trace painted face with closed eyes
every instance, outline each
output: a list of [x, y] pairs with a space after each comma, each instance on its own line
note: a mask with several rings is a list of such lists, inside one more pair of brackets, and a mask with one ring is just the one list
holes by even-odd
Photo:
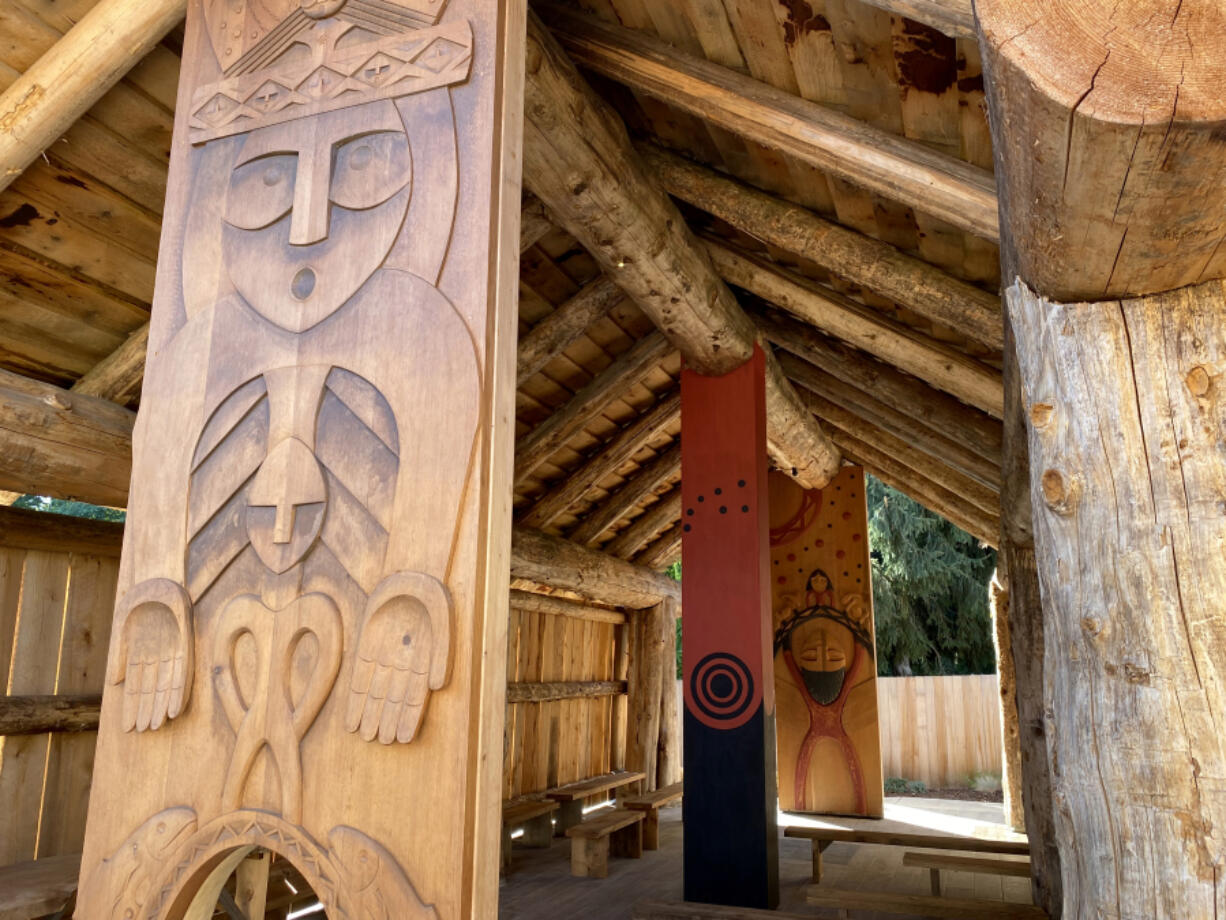
[[[223, 232], [224, 258], [231, 280], [244, 299], [265, 318], [294, 333], [309, 329], [335, 312], [384, 262], [401, 228], [411, 195], [412, 165], [408, 140], [397, 110], [391, 101], [381, 101], [253, 131], [245, 141], [230, 179]], [[353, 134], [354, 123], [363, 125], [361, 133]]]

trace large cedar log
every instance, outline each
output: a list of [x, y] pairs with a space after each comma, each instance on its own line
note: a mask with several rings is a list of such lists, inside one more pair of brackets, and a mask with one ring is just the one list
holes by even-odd
[[149, 333], [149, 325], [147, 321], [130, 334], [124, 343], [86, 373], [72, 387], [72, 391], [126, 405], [135, 401], [138, 396], [143, 376]]
[[1226, 8], [1216, 0], [1156, 0], [1122, 3], [1112, 0], [1049, 3], [1042, 0], [980, 0], [976, 3], [1002, 205], [1003, 235], [1017, 242], [1015, 274], [1048, 298], [1069, 301], [1158, 292], [1226, 276], [1226, 147], [1220, 139], [1226, 111]]
[[1045, 300], [1018, 281], [1005, 294], [1016, 336], [1029, 439], [1031, 492], [1049, 664], [1045, 674], [1051, 712], [1049, 743], [1060, 767], [1052, 771], [1056, 829], [1064, 865], [1064, 916], [1209, 917], [1220, 904], [1220, 829], [1226, 825], [1226, 758], [1219, 726], [1226, 713], [1226, 622], [1222, 615], [1226, 521], [1220, 507], [1226, 479], [1226, 447], [1219, 436], [1226, 422], [1226, 400], [1218, 389], [1226, 362], [1226, 282], [1216, 281], [1174, 292], [1121, 301], [1063, 304]]
[[[578, 239], [607, 273], [655, 323], [684, 356], [688, 365], [703, 374], [724, 374], [749, 360], [757, 340], [757, 330], [718, 276], [678, 210], [640, 162], [616, 113], [588, 87], [571, 61], [534, 16], [528, 16], [528, 56], [524, 127], [525, 181], [565, 229]], [[839, 456], [813, 418], [805, 413], [778, 367], [769, 370], [767, 392], [769, 439], [778, 461], [808, 487], [824, 486], [838, 469]]]
[[1002, 327], [999, 297], [976, 288], [915, 257], [907, 255], [890, 244], [827, 221], [803, 207], [775, 197], [652, 145], [639, 145], [645, 163], [670, 194], [717, 217], [754, 238], [819, 265], [834, 274], [896, 302], [925, 317], [953, 329], [997, 352], [1002, 348]]
[[85, 501], [100, 505], [125, 506], [131, 469], [131, 441], [135, 414], [106, 400], [68, 391], [0, 370], [0, 489]]
[[76, 732], [97, 731], [101, 704], [101, 695], [60, 696], [39, 696], [0, 696], [0, 737], [11, 735], [33, 735], [51, 732]]
[[671, 646], [670, 638], [675, 634], [676, 605], [672, 599], [667, 599], [643, 611], [631, 620], [629, 699], [626, 769], [645, 772], [644, 791], [653, 791], [656, 787], [665, 649]]
[[676, 617], [666, 615], [663, 627], [664, 650], [661, 656], [662, 676], [660, 726], [658, 736], [657, 775], [657, 788], [664, 788], [680, 781], [682, 776], [682, 725], [677, 672], [676, 643]]

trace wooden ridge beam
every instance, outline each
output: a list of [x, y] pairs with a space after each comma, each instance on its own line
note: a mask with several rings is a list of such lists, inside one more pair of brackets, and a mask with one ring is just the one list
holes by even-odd
[[659, 536], [632, 559], [635, 564], [658, 570], [668, 567], [680, 556], [683, 533], [683, 525], [680, 521], [667, 531]]
[[1003, 413], [1003, 387], [1000, 372], [924, 335], [816, 283], [788, 271], [762, 257], [736, 250], [719, 241], [708, 239], [707, 244], [717, 271], [729, 282], [750, 292], [806, 322], [998, 418]]
[[587, 512], [575, 529], [568, 534], [568, 538], [582, 545], [593, 545], [607, 529], [627, 515], [643, 498], [680, 471], [681, 446], [678, 442], [645, 465], [618, 490]]
[[769, 340], [795, 356], [822, 369], [845, 384], [891, 407], [942, 436], [961, 443], [968, 450], [999, 472], [1002, 450], [1002, 426], [1001, 422], [918, 379], [821, 333], [813, 326], [795, 319], [778, 310], [769, 309], [753, 314], [756, 322]]
[[595, 320], [607, 314], [610, 309], [623, 299], [624, 294], [606, 275], [588, 284], [535, 325], [528, 333], [519, 339], [517, 351], [517, 385], [521, 385], [580, 337]]
[[96, 731], [99, 723], [101, 704], [101, 695], [42, 695], [38, 696], [0, 696], [0, 737], [15, 735], [34, 735], [48, 733], [68, 733]]
[[73, 384], [71, 391], [126, 405], [134, 401], [138, 395], [142, 381], [149, 334], [149, 323], [146, 322], [130, 334], [122, 344]]
[[780, 358], [781, 365], [794, 383], [851, 412], [868, 424], [876, 427], [968, 477], [980, 485], [998, 493], [1000, 488], [1000, 467], [968, 450], [963, 440], [937, 433], [897, 408], [851, 386], [807, 361], [790, 354], [782, 354]]
[[151, 50], [185, 16], [185, 0], [142, 0], [138, 4], [124, 0], [100, 0], [75, 25], [0, 95], [0, 190], [4, 189]]
[[1003, 329], [999, 296], [984, 291], [890, 245], [823, 219], [805, 208], [753, 188], [710, 169], [648, 143], [636, 146], [649, 169], [669, 194], [715, 216], [756, 239], [820, 265], [827, 270], [968, 337], [996, 352], [1003, 348]]
[[985, 239], [1000, 240], [995, 183], [991, 173], [719, 65], [691, 55], [642, 32], [607, 23], [552, 5], [540, 7], [566, 52], [577, 64], [729, 131], [793, 157], [890, 200], [899, 201]]
[[521, 438], [515, 448], [515, 483], [520, 484], [572, 437], [641, 380], [647, 372], [657, 366], [672, 349], [671, 343], [658, 331], [654, 331], [623, 353], [582, 387], [561, 407]]
[[642, 609], [659, 603], [665, 598], [681, 601], [681, 585], [659, 573], [614, 557], [532, 529], [517, 526], [512, 529], [511, 575], [551, 587], [572, 591], [582, 596], [605, 603], [635, 609]]
[[[736, 368], [749, 359], [757, 342], [757, 330], [718, 276], [675, 205], [640, 162], [616, 113], [590, 89], [559, 45], [533, 15], [529, 13], [527, 82], [525, 87], [524, 180], [566, 230], [573, 235], [682, 353], [688, 365], [701, 374], [718, 375]], [[805, 486], [820, 487], [837, 471], [839, 458], [813, 418], [803, 411], [790, 385], [776, 366], [768, 369], [767, 394], [768, 438], [779, 459]]]
[[511, 589], [509, 603], [511, 608], [553, 616], [559, 616], [587, 621], [620, 625], [627, 621], [626, 614], [620, 611], [590, 605], [564, 598], [545, 595], [517, 589]]
[[637, 518], [618, 534], [604, 547], [603, 551], [623, 559], [629, 559], [654, 538], [680, 518], [682, 502], [680, 485], [677, 485], [651, 505]]
[[538, 702], [626, 695], [628, 682], [624, 680], [603, 681], [515, 682], [507, 683], [506, 703]]
[[539, 499], [518, 521], [524, 526], [539, 528], [547, 526], [583, 496], [586, 492], [629, 460], [677, 420], [680, 414], [680, 393], [674, 392], [665, 397], [647, 412], [620, 430], [577, 470]]
[[107, 506], [125, 506], [131, 472], [131, 446], [135, 413], [106, 400], [74, 393], [0, 369], [0, 489], [84, 501]]

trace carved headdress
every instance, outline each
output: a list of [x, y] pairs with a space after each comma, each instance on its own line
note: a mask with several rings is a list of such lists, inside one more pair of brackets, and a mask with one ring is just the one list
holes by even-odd
[[189, 138], [195, 144], [357, 104], [407, 95], [463, 82], [468, 77], [472, 56], [471, 26], [462, 19], [438, 25], [446, 0], [254, 0], [210, 0], [205, 7], [211, 42], [223, 72], [223, 79], [198, 87], [193, 95], [189, 125]]

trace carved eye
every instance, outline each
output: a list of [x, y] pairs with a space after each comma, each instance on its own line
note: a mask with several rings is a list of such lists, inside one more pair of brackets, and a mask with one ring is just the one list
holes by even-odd
[[411, 157], [407, 137], [401, 132], [385, 131], [364, 135], [350, 140], [337, 148], [333, 172], [330, 198], [337, 205], [352, 210], [368, 209], [383, 203], [406, 186], [410, 180], [412, 170]]
[[293, 154], [273, 154], [252, 160], [233, 170], [227, 199], [225, 219], [230, 224], [241, 229], [254, 230], [268, 226], [288, 213], [293, 206], [297, 156]]

